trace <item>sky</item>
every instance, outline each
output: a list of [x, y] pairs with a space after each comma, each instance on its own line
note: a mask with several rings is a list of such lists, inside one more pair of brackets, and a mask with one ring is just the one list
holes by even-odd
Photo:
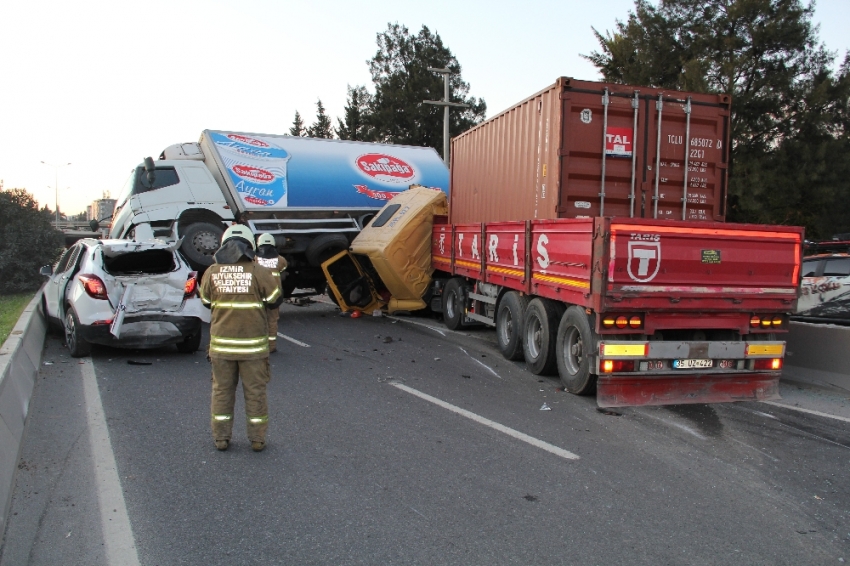
[[[372, 85], [366, 62], [377, 52], [376, 37], [390, 22], [405, 25], [415, 34], [424, 25], [437, 32], [461, 64], [463, 79], [470, 84], [470, 95], [486, 100], [489, 117], [553, 83], [560, 76], [599, 81], [600, 75], [581, 55], [599, 49], [592, 28], [604, 32], [629, 15], [634, 0], [415, 1], [275, 0], [149, 0], [143, 3], [108, 0], [1, 0], [0, 7], [0, 178], [6, 188], [25, 188], [53, 210], [57, 184], [60, 210], [75, 215], [106, 191], [116, 194], [133, 168], [147, 156], [157, 157], [168, 144], [197, 140], [204, 128], [275, 134], [287, 133], [297, 109], [308, 125], [313, 122], [318, 98], [334, 121], [343, 115], [347, 85]], [[842, 60], [850, 45], [850, 0], [818, 0], [814, 17], [821, 41]]]

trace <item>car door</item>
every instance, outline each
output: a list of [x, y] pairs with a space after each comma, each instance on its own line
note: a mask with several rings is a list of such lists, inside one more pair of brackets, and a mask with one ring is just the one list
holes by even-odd
[[50, 277], [44, 289], [44, 297], [47, 309], [47, 315], [54, 318], [59, 318], [60, 287], [62, 290], [62, 295], [64, 295], [64, 287], [60, 282], [66, 275], [67, 266], [71, 257], [75, 251], [76, 245], [65, 250], [53, 268], [53, 272]]
[[65, 299], [68, 287], [74, 276], [82, 254], [86, 249], [85, 244], [79, 243], [70, 249], [71, 252], [61, 274], [54, 280], [56, 287], [55, 291], [56, 295], [56, 315], [59, 320], [64, 320], [65, 312]]

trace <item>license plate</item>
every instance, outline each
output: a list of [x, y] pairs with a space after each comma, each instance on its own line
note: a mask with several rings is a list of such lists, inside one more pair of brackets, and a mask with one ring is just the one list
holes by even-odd
[[709, 359], [678, 359], [673, 361], [673, 368], [676, 369], [709, 368], [713, 367], [713, 361]]

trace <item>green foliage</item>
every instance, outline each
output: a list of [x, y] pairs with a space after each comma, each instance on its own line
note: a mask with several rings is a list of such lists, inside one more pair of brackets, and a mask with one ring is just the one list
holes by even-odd
[[289, 132], [290, 136], [302, 137], [306, 135], [306, 132], [304, 124], [299, 112], [296, 109], [294, 120]]
[[333, 133], [332, 122], [326, 113], [323, 105], [320, 99], [317, 102], [317, 111], [316, 122], [307, 129], [307, 136], [315, 138], [320, 138], [333, 139]]
[[344, 110], [344, 121], [337, 118], [337, 136], [342, 140], [365, 141], [373, 141], [374, 136], [368, 120], [372, 98], [364, 86], [352, 87], [349, 84], [348, 89], [347, 103]]
[[51, 225], [51, 214], [45, 209], [39, 210], [38, 205], [33, 196], [23, 189], [0, 190], [0, 272], [3, 276], [0, 280], [0, 294], [19, 293], [38, 289], [45, 279], [38, 272], [43, 265], [51, 264], [56, 260], [64, 245], [64, 235]]
[[387, 30], [377, 35], [378, 52], [368, 62], [375, 90], [368, 121], [375, 141], [430, 147], [442, 147], [443, 111], [440, 107], [423, 104], [423, 100], [441, 100], [444, 94], [443, 78], [427, 68], [448, 68], [452, 73], [450, 80], [451, 101], [469, 104], [471, 108], [453, 109], [450, 113], [450, 136], [456, 136], [485, 119], [486, 105], [483, 100], [468, 96], [470, 86], [461, 79], [461, 67], [454, 55], [443, 43], [438, 33], [433, 33], [424, 25], [417, 35], [411, 35], [407, 27], [397, 24], [388, 24]]
[[826, 237], [850, 224], [846, 203], [850, 198], [850, 179], [845, 172], [848, 166], [848, 102], [850, 59], [846, 59], [836, 77], [829, 68], [835, 57], [818, 42], [816, 28], [812, 24], [813, 4], [804, 5], [800, 0], [661, 0], [654, 5], [647, 0], [637, 0], [626, 21], [617, 21], [614, 32], [596, 33], [601, 49], [586, 56], [599, 70], [606, 81], [732, 95], [732, 161], [730, 171], [728, 220], [805, 225], [808, 237]]

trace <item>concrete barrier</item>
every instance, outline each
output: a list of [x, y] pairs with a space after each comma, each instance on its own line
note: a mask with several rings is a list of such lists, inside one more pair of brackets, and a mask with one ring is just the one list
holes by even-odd
[[796, 381], [850, 393], [850, 338], [850, 327], [821, 324], [814, 324], [799, 322], [792, 322], [786, 339], [787, 343], [785, 363], [782, 375], [783, 380]]
[[46, 322], [40, 308], [42, 292], [39, 291], [23, 312], [0, 351], [0, 546], [6, 525], [14, 488], [15, 476], [30, 401], [40, 366], [46, 331]]

